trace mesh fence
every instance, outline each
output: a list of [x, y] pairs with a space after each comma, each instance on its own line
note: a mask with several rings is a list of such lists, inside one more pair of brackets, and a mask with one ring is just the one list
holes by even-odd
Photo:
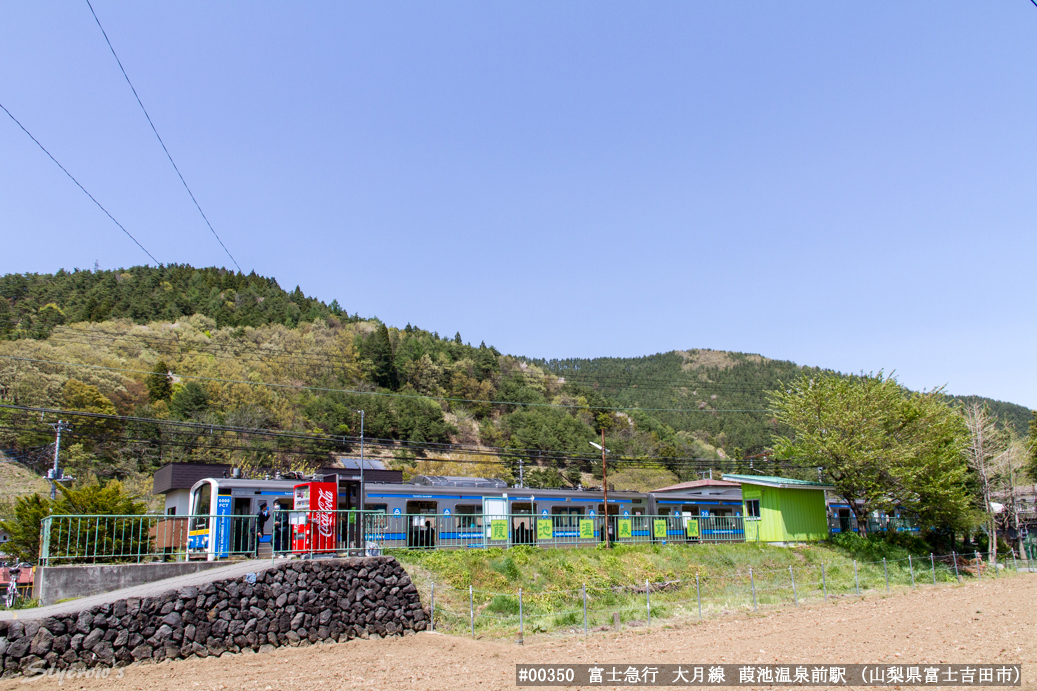
[[418, 584], [423, 602], [431, 608], [434, 630], [451, 634], [478, 637], [521, 639], [532, 635], [568, 635], [599, 630], [699, 620], [737, 612], [750, 613], [832, 599], [915, 588], [940, 588], [971, 581], [1014, 577], [1035, 565], [1031, 560], [1020, 561], [1012, 555], [998, 557], [996, 566], [981, 554], [934, 555], [875, 561], [805, 564], [782, 568], [699, 574], [689, 578], [603, 587], [586, 587], [574, 590], [522, 590], [498, 592], [426, 581]]

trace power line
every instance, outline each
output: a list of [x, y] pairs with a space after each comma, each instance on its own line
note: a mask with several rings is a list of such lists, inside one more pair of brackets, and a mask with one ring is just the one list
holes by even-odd
[[156, 258], [120, 223], [89, 193], [78, 181], [22, 124], [2, 103], [0, 107], [39, 147], [110, 219], [143, 251], [154, 261], [156, 265], [160, 264]]
[[[767, 409], [651, 408], [607, 406], [588, 406], [510, 401], [496, 401], [428, 395], [407, 394], [379, 391], [367, 391], [289, 384], [280, 384], [265, 382], [208, 377], [186, 374], [176, 374], [180, 378], [221, 383], [240, 384], [278, 388], [398, 398], [439, 400], [453, 402], [569, 409], [585, 409], [604, 411], [621, 411], [704, 413], [760, 413], [771, 412]], [[0, 355], [0, 359], [17, 361], [43, 363], [61, 366], [153, 375], [153, 371], [64, 362], [33, 358]]]
[[85, 0], [111, 51], [126, 81], [134, 95], [163, 150], [200, 214], [214, 236], [237, 268], [240, 273], [241, 268], [218, 235], [204, 213], [201, 207], [173, 159], [168, 149], [164, 143], [130, 79], [107, 34], [100, 22], [89, 0]]
[[[164, 427], [180, 428], [215, 439], [214, 434], [228, 432], [244, 437], [265, 437], [270, 440], [283, 438], [329, 444], [352, 444], [359, 441], [359, 437], [295, 432], [258, 428], [243, 428], [204, 422], [171, 420], [0, 403], [0, 410], [16, 411], [25, 414], [50, 414], [65, 418], [86, 418]], [[423, 442], [411, 442], [388, 439], [366, 438], [368, 443], [390, 451], [397, 450], [473, 455], [494, 456], [502, 459], [524, 457], [532, 460], [597, 462], [598, 456], [570, 452], [523, 448], [491, 447]], [[612, 459], [617, 462], [688, 467], [699, 467], [745, 463], [742, 459], [726, 459], [686, 457], [667, 457], [640, 455], [628, 456], [617, 455]], [[259, 447], [180, 441], [172, 439], [131, 439], [124, 434], [114, 438], [129, 443], [151, 443], [160, 445], [212, 449], [262, 451], [271, 450]], [[769, 459], [765, 462], [797, 469], [813, 469], [817, 464], [802, 465], [794, 459]], [[332, 449], [308, 451], [296, 449], [289, 453], [301, 455], [324, 455], [337, 452]], [[112, 439], [114, 435], [98, 434], [84, 434], [73, 429], [72, 436], [95, 439]], [[42, 431], [35, 427], [14, 427], [7, 423], [0, 430], [17, 431]], [[423, 458], [411, 460], [441, 460], [445, 462], [463, 462], [454, 458], [438, 459]]]

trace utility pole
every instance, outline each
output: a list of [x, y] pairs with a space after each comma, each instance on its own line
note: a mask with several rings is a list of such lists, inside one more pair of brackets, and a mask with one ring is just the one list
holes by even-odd
[[363, 511], [365, 507], [364, 484], [364, 424], [365, 410], [359, 410], [361, 418], [360, 435], [360, 480], [359, 501], [361, 512], [361, 526], [363, 519]]
[[608, 496], [607, 467], [606, 457], [607, 451], [605, 445], [605, 430], [603, 425], [601, 431], [602, 470], [603, 476], [603, 487], [604, 527], [606, 548], [611, 548], [611, 536], [609, 530]]
[[523, 460], [520, 456], [519, 461], [520, 472], [519, 485], [520, 488], [524, 488], [524, 467]]
[[56, 491], [57, 481], [61, 479], [61, 473], [59, 465], [59, 459], [61, 439], [61, 432], [70, 430], [63, 420], [59, 420], [56, 425], [50, 425], [56, 429], [56, 440], [55, 444], [53, 468], [48, 474], [48, 478], [51, 484], [51, 489], [50, 496], [51, 500], [56, 499]]

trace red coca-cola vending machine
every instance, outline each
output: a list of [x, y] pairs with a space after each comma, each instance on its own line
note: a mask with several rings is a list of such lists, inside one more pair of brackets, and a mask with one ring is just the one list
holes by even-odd
[[327, 482], [313, 481], [294, 486], [294, 508], [291, 515], [292, 533], [292, 551], [296, 553], [326, 553], [336, 551], [336, 536], [337, 482]]

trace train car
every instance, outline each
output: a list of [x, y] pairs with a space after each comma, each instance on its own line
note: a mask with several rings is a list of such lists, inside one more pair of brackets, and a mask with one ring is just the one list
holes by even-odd
[[745, 521], [752, 518], [743, 516], [744, 511], [740, 484], [721, 480], [703, 479], [662, 488], [649, 493], [651, 512], [654, 517], [652, 525], [652, 536], [658, 542], [738, 542], [746, 540]]
[[[437, 476], [420, 476], [405, 484], [368, 486], [365, 493], [365, 509], [381, 515], [367, 537], [386, 548], [403, 547], [477, 547], [534, 544], [545, 546], [561, 546], [593, 543], [604, 539], [604, 495], [602, 491], [514, 488], [499, 480]], [[647, 515], [649, 502], [645, 495], [632, 492], [609, 492], [609, 532], [616, 538], [620, 517]]]
[[[281, 535], [272, 534], [270, 523], [276, 511], [287, 511], [293, 508], [293, 489], [299, 480], [256, 480], [225, 478], [205, 478], [192, 485], [189, 497], [188, 558], [205, 558], [210, 561], [240, 554], [257, 554]], [[272, 515], [258, 532], [258, 515], [264, 503]], [[287, 546], [271, 545], [271, 549], [288, 550]], [[264, 535], [257, 540], [257, 532]]]
[[[665, 487], [648, 493], [609, 491], [607, 521], [602, 490], [511, 488], [502, 480], [446, 476], [418, 476], [407, 482], [370, 482], [365, 485], [363, 535], [352, 511], [360, 507], [353, 481], [340, 478], [336, 534], [339, 551], [374, 544], [382, 548], [476, 548], [525, 544], [552, 547], [592, 545], [609, 537], [616, 542], [696, 543], [701, 542], [740, 542], [747, 539], [747, 522], [757, 519], [747, 514], [738, 483], [707, 479]], [[265, 552], [268, 541], [275, 552], [289, 552], [288, 524], [306, 520], [305, 512], [293, 510], [293, 490], [302, 480], [251, 480], [228, 478], [206, 478], [195, 483], [190, 492], [189, 556], [214, 560], [234, 554]], [[257, 516], [261, 502], [266, 502], [271, 514], [281, 518], [277, 526], [264, 525], [263, 538], [255, 539]], [[845, 508], [829, 497], [829, 515], [841, 517]]]

